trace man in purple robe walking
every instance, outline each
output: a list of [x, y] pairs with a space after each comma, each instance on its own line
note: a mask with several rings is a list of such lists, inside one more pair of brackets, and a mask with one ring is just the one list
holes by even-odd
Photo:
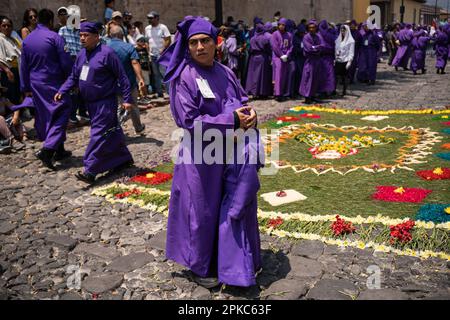
[[[255, 127], [257, 119], [255, 111], [245, 106], [248, 100], [237, 78], [230, 69], [214, 60], [215, 49], [217, 40], [217, 29], [210, 23], [202, 18], [194, 18], [181, 22], [177, 27], [181, 37], [164, 53], [169, 55], [169, 61], [165, 81], [170, 82], [171, 110], [177, 126], [184, 129], [184, 133], [175, 166], [170, 199], [167, 231], [166, 254], [167, 258], [187, 267], [191, 271], [193, 280], [207, 288], [215, 287], [220, 283], [239, 286], [250, 286], [255, 284], [256, 271], [261, 267], [259, 236], [256, 207], [256, 194], [259, 184], [254, 166], [235, 167], [231, 164], [224, 165], [225, 158], [221, 144], [215, 150], [215, 161], [209, 162], [204, 158], [210, 144], [203, 140], [203, 135], [213, 133], [215, 140], [224, 141], [226, 135], [239, 128], [246, 130]], [[246, 194], [234, 193], [241, 186]], [[232, 204], [237, 204], [230, 207], [230, 197], [234, 197]], [[241, 176], [242, 169], [248, 173]], [[248, 184], [243, 187], [240, 183]]]
[[43, 147], [36, 155], [46, 167], [55, 170], [53, 160], [61, 160], [71, 156], [71, 152], [64, 150], [64, 142], [66, 138], [66, 130], [72, 106], [71, 101], [68, 95], [58, 102], [53, 102], [53, 97], [70, 73], [73, 63], [69, 53], [65, 49], [64, 39], [52, 30], [53, 26], [54, 14], [50, 9], [41, 9], [38, 15], [39, 26], [24, 40], [21, 58], [20, 73], [21, 90], [28, 96], [32, 96], [36, 110], [35, 115], [35, 127], [38, 139], [43, 142]]
[[411, 24], [407, 24], [404, 29], [401, 30], [397, 35], [399, 47], [397, 51], [396, 55], [392, 63], [397, 72], [398, 67], [402, 67], [404, 70], [408, 70], [407, 66], [410, 58], [411, 58], [411, 53], [412, 49], [411, 44], [413, 37], [413, 32]]
[[285, 101], [291, 95], [291, 78], [290, 76], [291, 66], [290, 62], [292, 50], [292, 35], [288, 32], [286, 30], [287, 19], [281, 18], [278, 23], [278, 30], [272, 34], [271, 44], [273, 53], [272, 57], [274, 92], [277, 102]]
[[321, 59], [322, 43], [317, 31], [317, 24], [316, 20], [310, 20], [308, 24], [308, 34], [305, 35], [303, 41], [303, 48], [305, 57], [305, 61], [299, 91], [301, 95], [305, 97], [305, 103], [310, 105], [314, 101], [319, 88], [320, 75], [321, 71]]
[[436, 32], [434, 36], [435, 43], [436, 67], [436, 73], [439, 74], [445, 74], [445, 70], [447, 63], [447, 62], [449, 55], [449, 38], [445, 32], [442, 26], [440, 26], [438, 30]]
[[428, 37], [425, 30], [421, 29], [414, 33], [414, 37], [412, 41], [412, 54], [411, 63], [410, 67], [414, 74], [417, 75], [417, 71], [421, 69], [423, 75], [426, 73], [425, 63], [427, 46], [430, 40], [430, 37]]
[[90, 184], [94, 183], [97, 175], [107, 171], [117, 171], [133, 164], [133, 159], [125, 144], [125, 137], [117, 116], [117, 95], [119, 85], [123, 98], [123, 107], [128, 110], [132, 109], [133, 100], [131, 94], [131, 86], [122, 64], [113, 49], [100, 43], [98, 24], [90, 22], [82, 22], [80, 29], [80, 37], [83, 48], [77, 57], [71, 75], [58, 91], [54, 99], [59, 102], [73, 87], [79, 87], [81, 95], [91, 118], [91, 131], [90, 140], [84, 156], [84, 172], [78, 172], [75, 177]]
[[322, 20], [319, 24], [319, 36], [321, 40], [322, 44], [321, 57], [321, 79], [319, 82], [319, 87], [318, 92], [323, 93], [327, 96], [332, 95], [336, 93], [336, 80], [334, 67], [335, 55], [335, 44], [336, 38], [334, 31], [331, 29], [326, 20]]
[[266, 37], [264, 27], [262, 24], [256, 24], [255, 33], [250, 42], [250, 49], [249, 51], [250, 55], [249, 64], [246, 82], [246, 92], [258, 98], [266, 98], [272, 95], [273, 90], [272, 85], [272, 74], [271, 57], [272, 53], [270, 39]]
[[368, 27], [367, 23], [363, 23], [363, 31], [364, 33], [362, 37], [363, 44], [359, 54], [358, 69], [357, 77], [358, 81], [365, 83], [369, 85], [374, 85], [376, 79], [378, 59], [378, 52], [381, 45], [379, 37]]
[[303, 50], [303, 39], [307, 31], [307, 30], [304, 24], [298, 24], [296, 31], [293, 36], [293, 47], [292, 56], [295, 66], [293, 74], [292, 89], [292, 97], [297, 100], [299, 93], [299, 89], [301, 81], [305, 60], [305, 56]]
[[349, 25], [353, 39], [355, 40], [355, 52], [353, 60], [349, 70], [348, 69], [348, 74], [349, 84], [353, 84], [358, 66], [359, 53], [361, 49], [363, 43], [362, 40], [362, 36], [359, 30], [358, 29], [358, 25], [356, 21], [352, 20]]

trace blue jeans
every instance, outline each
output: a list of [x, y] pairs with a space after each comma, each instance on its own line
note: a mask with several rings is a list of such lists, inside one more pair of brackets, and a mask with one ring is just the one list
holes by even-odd
[[163, 91], [162, 90], [162, 82], [165, 75], [166, 69], [163, 65], [159, 64], [158, 61], [159, 57], [152, 56], [152, 58], [151, 67], [154, 79], [154, 88], [155, 92], [159, 95], [162, 95]]

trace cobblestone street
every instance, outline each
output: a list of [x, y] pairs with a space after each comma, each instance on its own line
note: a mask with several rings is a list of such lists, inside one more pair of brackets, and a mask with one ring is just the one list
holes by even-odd
[[[416, 258], [349, 248], [340, 248], [313, 241], [295, 241], [262, 235], [263, 271], [258, 277], [258, 286], [246, 289], [229, 287], [211, 290], [200, 287], [188, 279], [183, 267], [166, 260], [164, 255], [166, 217], [129, 205], [109, 203], [102, 198], [91, 195], [92, 190], [74, 178], [74, 174], [82, 168], [82, 157], [89, 140], [89, 126], [68, 132], [65, 148], [74, 152], [71, 159], [57, 163], [57, 171], [51, 172], [42, 168], [34, 154], [41, 146], [40, 142], [28, 141], [26, 149], [9, 155], [1, 155], [3, 169], [0, 176], [0, 299], [113, 299], [136, 300], [175, 299], [417, 299], [450, 299], [450, 262], [435, 258], [421, 260]], [[409, 71], [395, 71], [383, 62], [379, 64], [378, 79], [375, 86], [357, 84], [351, 85], [347, 98], [323, 101], [342, 108], [377, 109], [396, 109], [443, 108], [450, 105], [450, 67], [445, 75], [436, 75], [434, 67], [434, 59], [427, 58], [428, 74], [415, 76]], [[130, 120], [125, 125], [127, 143], [135, 161], [135, 167], [103, 178], [96, 186], [104, 185], [167, 160], [176, 142], [171, 140], [172, 132], [176, 129], [167, 103], [145, 111], [141, 116], [146, 128], [146, 136], [136, 136]], [[251, 102], [262, 121], [302, 103], [302, 100], [279, 103], [273, 100]], [[381, 290], [369, 290], [367, 283], [371, 273], [368, 267], [375, 265], [381, 269]]]

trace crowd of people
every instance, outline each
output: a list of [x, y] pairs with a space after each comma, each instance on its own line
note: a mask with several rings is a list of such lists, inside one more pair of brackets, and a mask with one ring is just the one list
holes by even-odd
[[[436, 72], [443, 75], [449, 55], [450, 30], [449, 23], [436, 27], [396, 23], [381, 30], [366, 23], [359, 23], [354, 20], [336, 24], [324, 20], [320, 21], [302, 19], [298, 25], [293, 20], [282, 18], [278, 11], [271, 22], [265, 22], [255, 16], [252, 28], [240, 20], [236, 22], [233, 17], [228, 17], [225, 23], [218, 27], [219, 32], [216, 45], [215, 59], [230, 68], [239, 80], [246, 93], [256, 99], [274, 98], [278, 101], [305, 98], [305, 104], [314, 103], [337, 95], [338, 85], [342, 85], [342, 96], [347, 94], [348, 86], [357, 81], [371, 85], [375, 84], [378, 64], [384, 57], [396, 69], [411, 70], [414, 74], [426, 72], [425, 60], [428, 50], [433, 47], [436, 58]], [[136, 133], [143, 135], [145, 128], [140, 119], [138, 103], [150, 103], [152, 98], [163, 98], [165, 92], [169, 94], [169, 86], [164, 83], [167, 68], [160, 57], [176, 39], [177, 34], [172, 35], [167, 26], [160, 22], [160, 15], [154, 10], [147, 15], [148, 23], [146, 27], [142, 21], [134, 21], [132, 13], [114, 10], [114, 0], [105, 0], [105, 10], [102, 22], [96, 22], [100, 42], [114, 50], [130, 83], [132, 102], [128, 113], [119, 107], [118, 118], [131, 118]], [[0, 73], [1, 79], [0, 96], [1, 102], [0, 127], [1, 133], [0, 152], [10, 152], [13, 148], [12, 141], [22, 142], [24, 136], [42, 138], [42, 133], [23, 127], [22, 122], [42, 116], [36, 114], [36, 109], [23, 106], [12, 112], [6, 105], [20, 106], [27, 96], [32, 96], [31, 90], [23, 86], [21, 69], [27, 73], [23, 45], [27, 38], [39, 29], [38, 9], [29, 8], [24, 11], [22, 27], [15, 29], [9, 17], [0, 17]], [[56, 11], [56, 24], [49, 25], [49, 30], [58, 34], [62, 40], [64, 52], [68, 54], [73, 66], [83, 48], [79, 29], [68, 27], [68, 8], [62, 7]], [[75, 88], [68, 93], [71, 99], [67, 128], [91, 124], [91, 116], [79, 89]], [[117, 97], [119, 106], [125, 101], [119, 91]], [[45, 61], [47, 69], [52, 62]], [[16, 147], [24, 147], [19, 142]]]

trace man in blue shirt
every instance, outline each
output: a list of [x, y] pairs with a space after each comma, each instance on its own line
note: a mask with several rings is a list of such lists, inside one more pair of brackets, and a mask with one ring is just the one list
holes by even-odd
[[105, 0], [105, 9], [104, 16], [105, 24], [112, 19], [112, 15], [114, 11], [114, 0]]
[[[131, 89], [131, 94], [134, 102], [131, 111], [130, 109], [130, 114], [134, 128], [137, 134], [142, 134], [146, 126], [141, 124], [139, 109], [137, 105], [138, 91], [138, 86], [140, 90], [145, 91], [145, 83], [139, 61], [139, 56], [133, 45], [123, 42], [123, 30], [120, 26], [112, 25], [110, 31], [111, 40], [108, 44], [116, 53], [123, 66], [130, 83]], [[119, 96], [119, 103], [122, 103], [122, 98]], [[139, 80], [137, 84], [136, 78]]]

